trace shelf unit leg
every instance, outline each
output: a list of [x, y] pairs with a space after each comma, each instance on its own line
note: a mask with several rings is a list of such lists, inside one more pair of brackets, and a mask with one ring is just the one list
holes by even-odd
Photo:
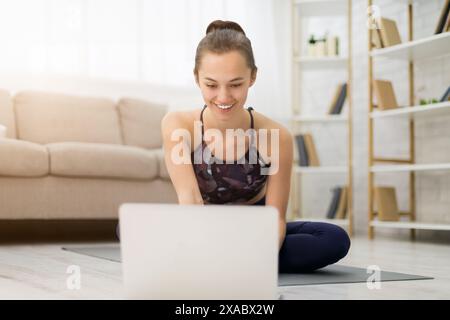
[[[368, 121], [368, 237], [370, 240], [374, 239], [374, 227], [370, 224], [373, 220], [374, 216], [373, 207], [373, 191], [374, 175], [371, 171], [371, 167], [373, 166], [374, 153], [373, 146], [373, 119], [369, 116]], [[371, 28], [368, 28], [368, 90], [368, 111], [369, 115], [373, 110], [374, 109], [373, 102], [373, 89], [372, 85], [373, 77], [373, 60], [370, 54], [372, 50], [372, 35]], [[367, 6], [372, 7], [372, 0], [368, 0]]]
[[368, 231], [368, 236], [369, 240], [373, 240], [374, 238], [374, 228], [373, 226], [369, 226]]
[[347, 81], [348, 85], [347, 89], [348, 103], [349, 112], [348, 115], [348, 172], [348, 183], [347, 181], [348, 189], [347, 215], [348, 223], [348, 233], [351, 238], [353, 235], [353, 123], [353, 119], [352, 88], [353, 83], [352, 78], [352, 40], [352, 0], [347, 0], [347, 11], [348, 21], [347, 26], [348, 40], [348, 57], [349, 55], [348, 64], [348, 77]]
[[[410, 208], [410, 221], [416, 221], [416, 207], [415, 184], [415, 173], [411, 171], [410, 176], [409, 204]], [[415, 95], [414, 68], [414, 64], [411, 60], [408, 65], [409, 83], [409, 104], [414, 106], [415, 102]], [[409, 139], [410, 143], [409, 147], [410, 151], [410, 159], [411, 163], [415, 164], [415, 129], [414, 118], [411, 118], [409, 122], [409, 127], [410, 135]], [[413, 7], [412, 3], [408, 3], [408, 40], [413, 42]], [[410, 236], [411, 240], [415, 240], [416, 236], [416, 230], [411, 228], [410, 232]]]

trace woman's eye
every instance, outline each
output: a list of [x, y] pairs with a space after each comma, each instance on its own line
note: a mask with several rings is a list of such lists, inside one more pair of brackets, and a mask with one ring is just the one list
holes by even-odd
[[[215, 88], [218, 86], [216, 85], [207, 84], [205, 85], [209, 88]], [[232, 88], [236, 88], [241, 86], [243, 84], [234, 84], [236, 85], [231, 85]]]

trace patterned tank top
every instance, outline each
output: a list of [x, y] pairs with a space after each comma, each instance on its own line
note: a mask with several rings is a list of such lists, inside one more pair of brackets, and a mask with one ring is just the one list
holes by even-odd
[[[224, 159], [222, 164], [214, 156], [211, 152], [204, 152], [208, 147], [204, 139], [203, 113], [206, 107], [206, 104], [202, 110], [200, 115], [202, 138], [201, 143], [191, 154], [191, 158], [194, 171], [203, 200], [207, 203], [212, 204], [233, 204], [244, 203], [250, 200], [260, 193], [265, 186], [268, 175], [260, 173], [262, 168], [269, 169], [270, 163], [266, 164], [260, 156], [255, 143], [255, 136], [254, 123], [251, 106], [247, 109], [250, 115], [251, 123], [251, 131], [249, 147], [244, 157], [231, 163], [226, 163]], [[206, 155], [210, 154], [209, 160]]]

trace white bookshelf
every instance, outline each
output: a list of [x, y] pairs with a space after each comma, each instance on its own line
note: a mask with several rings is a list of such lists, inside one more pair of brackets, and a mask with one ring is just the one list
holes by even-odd
[[[310, 221], [327, 222], [347, 227], [350, 235], [352, 234], [353, 222], [352, 190], [351, 119], [351, 38], [351, 0], [291, 0], [292, 8], [292, 53], [291, 57], [292, 73], [292, 111], [291, 123], [293, 135], [303, 133], [305, 126], [313, 126], [325, 130], [337, 130], [337, 138], [347, 142], [347, 165], [340, 165], [312, 166], [304, 167], [296, 164], [293, 170], [293, 189], [291, 197], [294, 221]], [[308, 114], [302, 111], [308, 109], [299, 103], [303, 85], [301, 80], [303, 71], [312, 72], [330, 72], [344, 73], [348, 85], [346, 101], [346, 106], [341, 114], [336, 115], [332, 114]], [[317, 179], [332, 174], [337, 174], [339, 178], [343, 177], [348, 188], [347, 219], [326, 219], [327, 212], [320, 213], [314, 212], [302, 212], [301, 208], [302, 200], [302, 190], [299, 186], [301, 178], [306, 175], [317, 175]], [[313, 17], [323, 19], [324, 23], [337, 17], [345, 19], [347, 31], [346, 35], [349, 41], [339, 41], [340, 45], [347, 42], [348, 48], [348, 55], [310, 57], [312, 56], [304, 56], [301, 49], [307, 45], [307, 39], [302, 39], [300, 32], [302, 25], [302, 19], [308, 19]], [[328, 190], [323, 192], [323, 202], [331, 203], [332, 198]], [[330, 94], [328, 101], [324, 98], [324, 103], [328, 104], [333, 98]], [[341, 46], [339, 52], [345, 52]]]
[[[443, 33], [419, 39], [413, 39], [413, 18], [419, 14], [413, 12], [413, 4], [419, 0], [404, 1], [405, 11], [408, 15], [407, 24], [408, 40], [402, 39], [403, 43], [385, 48], [378, 49], [370, 48], [368, 56], [369, 61], [368, 66], [369, 84], [373, 81], [374, 69], [374, 58], [399, 60], [407, 62], [408, 74], [407, 80], [410, 106], [387, 110], [374, 110], [373, 97], [373, 87], [369, 85], [369, 135], [368, 151], [369, 165], [368, 172], [369, 186], [368, 190], [369, 206], [369, 238], [373, 239], [375, 228], [407, 229], [411, 230], [411, 239], [415, 236], [415, 230], [450, 230], [450, 223], [427, 223], [416, 220], [416, 172], [431, 173], [435, 172], [450, 171], [450, 162], [419, 164], [415, 162], [415, 120], [417, 119], [437, 117], [450, 114], [450, 101], [424, 105], [417, 105], [415, 99], [415, 73], [414, 62], [426, 59], [432, 60], [436, 58], [450, 56], [450, 32]], [[401, 173], [408, 172], [409, 180], [408, 194], [409, 210], [406, 216], [407, 220], [393, 221], [379, 221], [374, 210], [374, 198], [373, 193], [375, 182], [374, 175], [380, 173]], [[374, 154], [374, 120], [382, 121], [386, 119], [401, 117], [409, 120], [409, 158], [402, 160], [390, 159], [399, 164], [379, 165], [374, 163], [380, 161], [389, 162], [389, 159], [377, 158]], [[368, 0], [367, 6], [375, 4], [373, 0]], [[369, 42], [371, 37], [370, 30], [368, 30]], [[445, 82], [444, 87], [449, 85]]]
[[370, 222], [370, 226], [377, 227], [387, 228], [404, 229], [412, 229], [433, 230], [450, 230], [450, 224], [434, 223], [415, 222], [405, 221], [382, 221], [374, 220]]
[[436, 163], [434, 164], [420, 164], [398, 165], [379, 165], [371, 166], [371, 172], [377, 173], [388, 172], [401, 172], [424, 171], [435, 171], [450, 170], [450, 163]]
[[412, 61], [428, 58], [435, 58], [450, 54], [450, 31], [425, 38], [407, 42], [381, 49], [373, 49], [371, 53], [370, 52], [371, 57], [380, 57], [384, 58], [405, 60]]
[[318, 70], [322, 69], [326, 70], [333, 69], [343, 69], [347, 68], [348, 61], [348, 57], [339, 57], [341, 56], [333, 57], [327, 57], [329, 56], [321, 57], [315, 57], [301, 56], [299, 57], [294, 57], [294, 62], [298, 64], [301, 69], [306, 70]]
[[296, 166], [294, 171], [298, 174], [327, 174], [331, 173], [346, 174], [348, 173], [348, 167], [346, 166], [326, 166], [308, 167]]
[[402, 107], [394, 109], [381, 111], [375, 111], [371, 112], [370, 116], [374, 119], [387, 117], [391, 117], [406, 116], [412, 118], [412, 117], [416, 118], [420, 117], [429, 116], [431, 117], [443, 115], [450, 115], [450, 101], [432, 104], [424, 105], [419, 105], [407, 107]]
[[345, 124], [348, 120], [348, 116], [346, 115], [298, 115], [300, 116], [295, 116], [291, 119], [296, 122], [315, 123], [331, 123], [329, 122], [338, 123], [343, 123]]

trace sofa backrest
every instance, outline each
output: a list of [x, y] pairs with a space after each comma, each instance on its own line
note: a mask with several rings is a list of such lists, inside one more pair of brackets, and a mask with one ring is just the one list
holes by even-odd
[[102, 98], [81, 97], [62, 94], [46, 93], [30, 91], [25, 91], [17, 94], [14, 98], [14, 107], [16, 119], [17, 131], [17, 135], [18, 139], [44, 144], [49, 143], [70, 141], [96, 143], [118, 144], [122, 144], [122, 137], [119, 116], [114, 101], [108, 99]]
[[10, 95], [7, 91], [0, 89], [0, 124], [7, 127], [6, 136], [8, 138], [16, 138], [16, 129], [14, 112], [13, 108], [12, 99]]
[[161, 121], [167, 111], [167, 107], [163, 105], [149, 102], [143, 100], [128, 98], [122, 98], [118, 103], [118, 109], [120, 117], [124, 144], [146, 148], [150, 149], [155, 148], [159, 148], [162, 146], [161, 125]]

